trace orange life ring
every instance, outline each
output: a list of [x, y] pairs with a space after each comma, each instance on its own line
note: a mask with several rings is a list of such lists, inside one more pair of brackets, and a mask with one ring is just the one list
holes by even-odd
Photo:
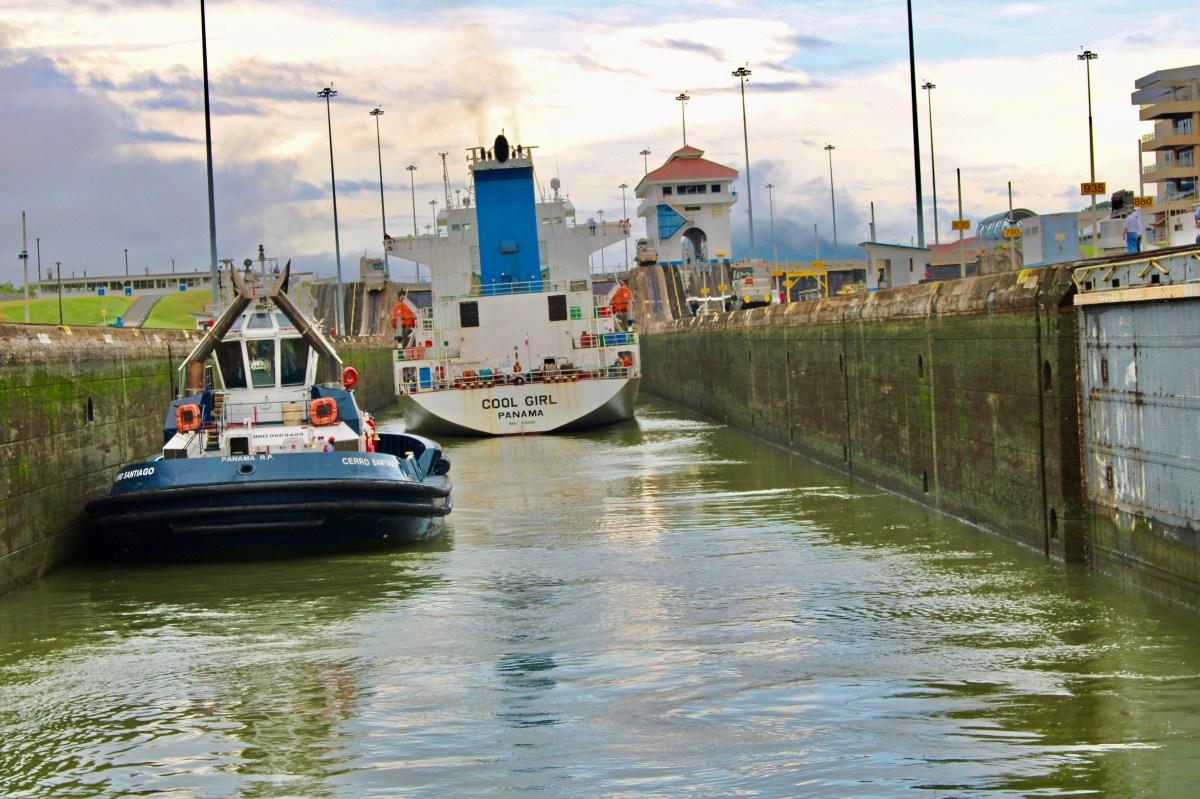
[[342, 381], [345, 388], [350, 389], [358, 382], [358, 373], [353, 367], [348, 366], [343, 370], [342, 377]]
[[338, 420], [337, 409], [337, 402], [332, 398], [326, 397], [312, 400], [309, 406], [309, 418], [311, 423], [315, 426], [326, 426], [335, 424]]
[[177, 428], [179, 432], [189, 432], [198, 429], [201, 423], [201, 411], [199, 406], [193, 403], [177, 406], [176, 417]]

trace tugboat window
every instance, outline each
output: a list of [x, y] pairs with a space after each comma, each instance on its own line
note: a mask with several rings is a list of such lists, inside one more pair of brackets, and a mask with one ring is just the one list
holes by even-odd
[[251, 317], [247, 326], [248, 329], [272, 329], [272, 324], [271, 315], [267, 313], [254, 313]]
[[309, 351], [309, 345], [302, 339], [283, 339], [280, 344], [280, 385], [285, 386], [296, 386], [305, 384], [305, 374]]
[[246, 349], [250, 370], [252, 386], [256, 388], [265, 387], [273, 387], [275, 383], [274, 362], [275, 351], [274, 340], [270, 339], [246, 340]]
[[215, 354], [222, 378], [225, 389], [247, 388], [241, 347], [237, 341], [221, 341], [217, 346]]

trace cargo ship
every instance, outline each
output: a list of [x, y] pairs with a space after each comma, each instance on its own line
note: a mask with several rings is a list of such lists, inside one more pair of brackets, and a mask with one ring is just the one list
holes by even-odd
[[605, 425], [632, 418], [641, 377], [641, 359], [628, 288], [618, 281], [603, 295], [594, 294], [590, 255], [629, 236], [629, 222], [577, 221], [574, 206], [561, 192], [558, 178], [550, 180], [550, 194], [539, 194], [533, 166], [533, 148], [512, 145], [500, 134], [491, 148], [471, 147], [467, 158], [473, 186], [466, 199], [440, 211], [437, 229], [428, 235], [386, 239], [387, 254], [427, 265], [431, 274], [432, 306], [424, 310], [408, 305], [397, 312], [396, 389], [407, 431], [423, 434], [480, 436], [547, 433]]

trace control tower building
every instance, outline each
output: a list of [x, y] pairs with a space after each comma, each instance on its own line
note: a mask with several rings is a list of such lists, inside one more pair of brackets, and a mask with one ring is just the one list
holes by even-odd
[[713, 264], [729, 264], [732, 257], [730, 211], [737, 198], [730, 188], [739, 173], [735, 169], [704, 159], [702, 150], [688, 145], [672, 153], [663, 165], [647, 173], [635, 188], [635, 195], [640, 201], [636, 214], [646, 221], [647, 237], [657, 252], [659, 263], [683, 266], [693, 265], [702, 271]]

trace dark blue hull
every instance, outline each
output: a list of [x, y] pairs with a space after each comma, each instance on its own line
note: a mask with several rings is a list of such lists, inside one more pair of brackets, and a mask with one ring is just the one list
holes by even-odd
[[443, 475], [418, 479], [412, 464], [382, 453], [308, 453], [148, 462], [123, 469], [109, 495], [89, 503], [92, 551], [98, 556], [134, 560], [236, 560], [289, 557], [393, 547], [425, 541], [440, 534], [452, 506], [449, 479]]

